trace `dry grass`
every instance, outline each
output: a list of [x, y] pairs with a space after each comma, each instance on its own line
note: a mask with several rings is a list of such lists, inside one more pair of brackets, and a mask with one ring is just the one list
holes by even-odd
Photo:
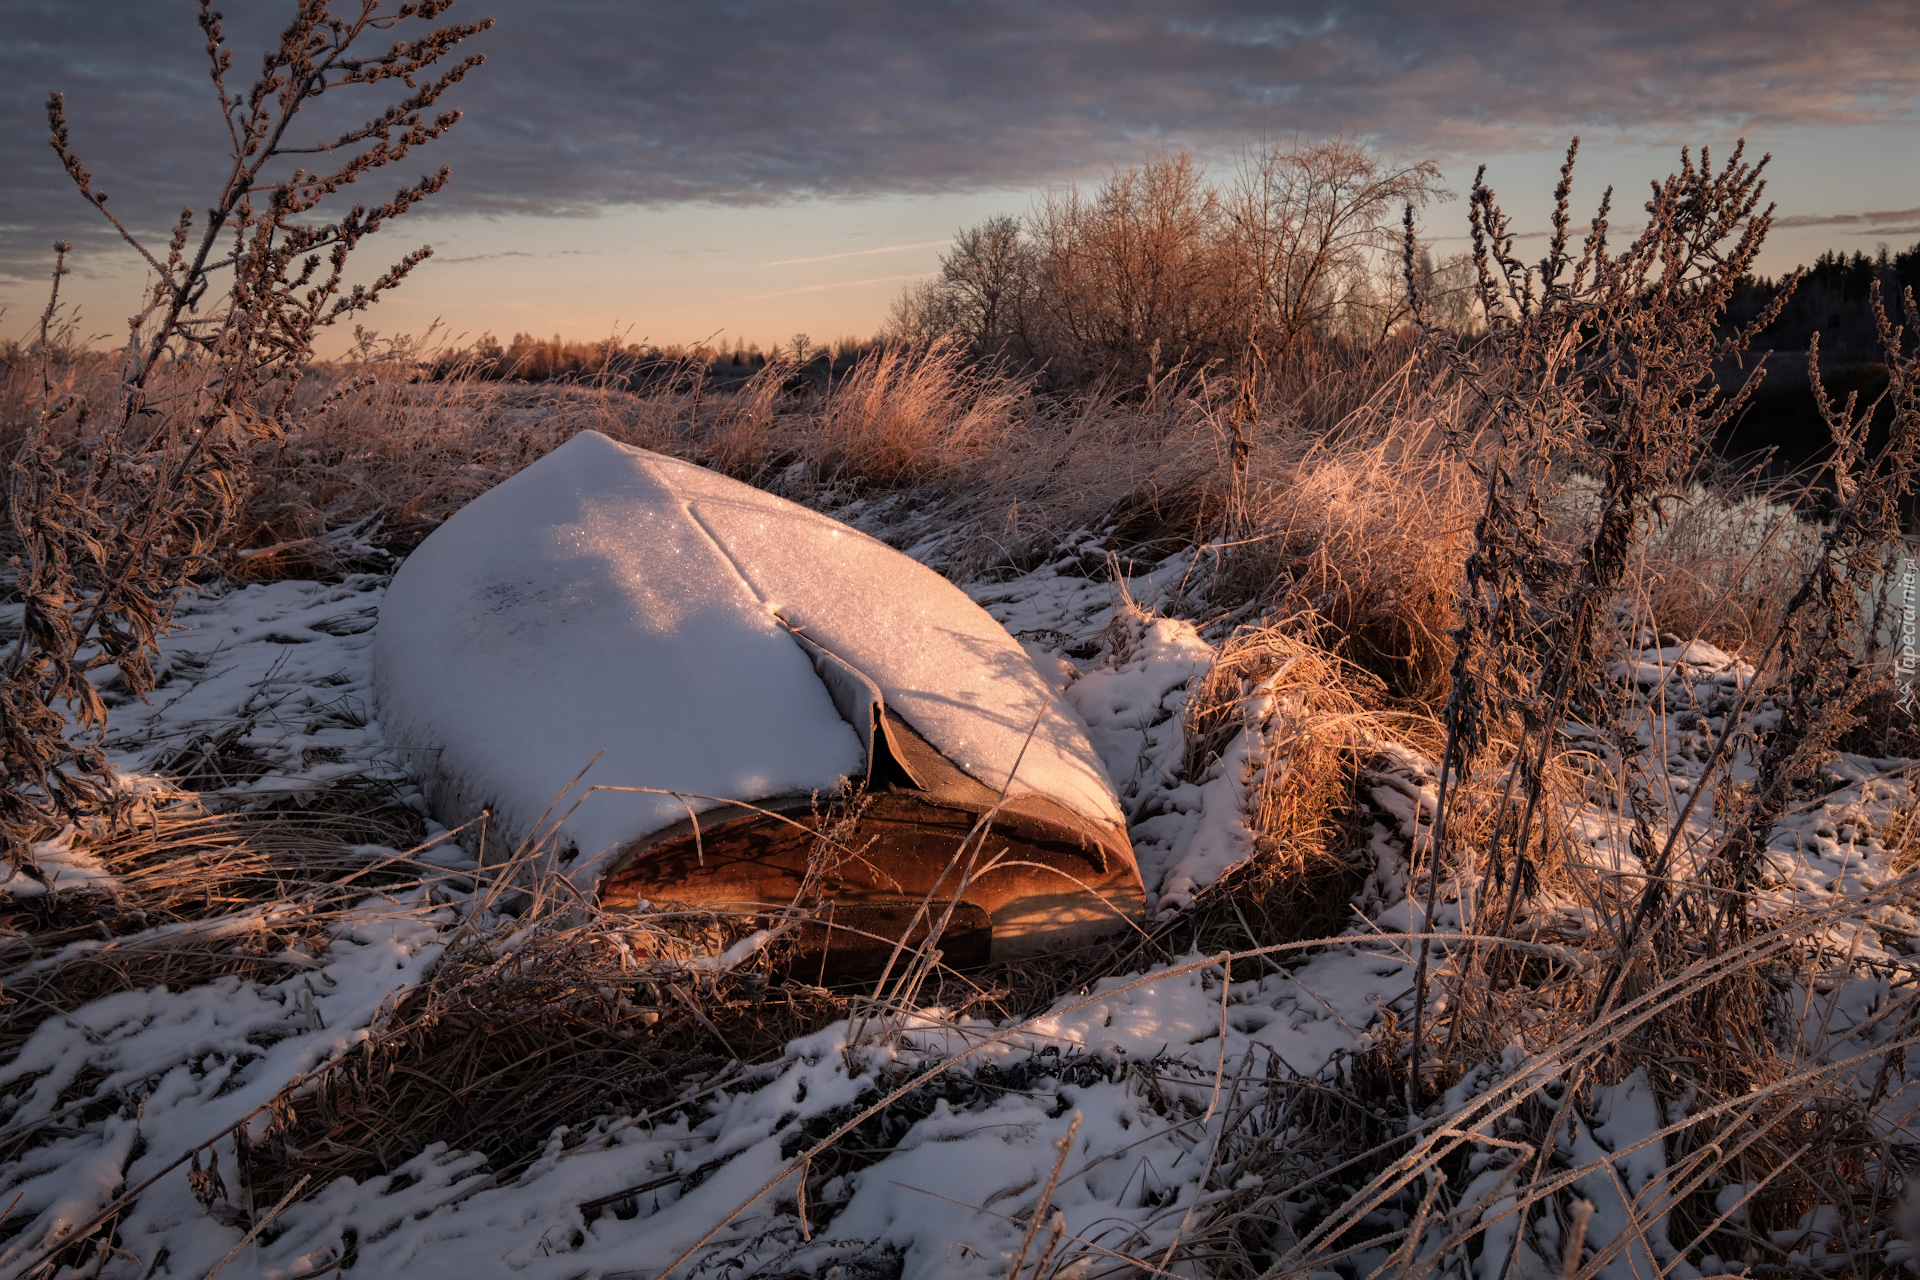
[[[1408, 718], [1384, 712], [1385, 691], [1380, 682], [1299, 636], [1291, 626], [1274, 624], [1240, 631], [1223, 645], [1218, 658], [1190, 695], [1185, 718], [1188, 740], [1183, 777], [1201, 779], [1237, 736], [1246, 734], [1250, 827], [1255, 836], [1254, 857], [1200, 899], [1193, 910], [1196, 945], [1206, 950], [1241, 944], [1262, 945], [1336, 933], [1351, 919], [1349, 900], [1370, 868], [1356, 852], [1364, 846], [1359, 787], [1361, 772], [1381, 744], [1400, 736]], [[1208, 919], [1228, 935], [1214, 938]]]
[[112, 936], [184, 921], [213, 919], [266, 904], [331, 905], [418, 874], [418, 866], [409, 855], [376, 851], [415, 849], [424, 837], [423, 820], [383, 782], [344, 780], [317, 792], [290, 795], [257, 808], [234, 810], [193, 792], [151, 789], [138, 796], [125, 821], [72, 831], [65, 838], [96, 860], [111, 877], [111, 888], [54, 889], [38, 897], [9, 897], [0, 917], [0, 963], [14, 963], [84, 936]]
[[[441, 874], [413, 857], [424, 831], [421, 819], [383, 784], [344, 782], [312, 795], [286, 797], [258, 810], [214, 810], [190, 792], [149, 792], [138, 801], [131, 821], [68, 833], [69, 843], [87, 852], [112, 878], [105, 890], [88, 883], [31, 897], [8, 897], [0, 914], [0, 959], [8, 992], [25, 1002], [0, 1006], [0, 1045], [15, 1047], [51, 1012], [69, 1010], [109, 992], [163, 985], [176, 991], [227, 972], [282, 973], [287, 963], [310, 968], [325, 949], [324, 923], [337, 911], [372, 894]], [[88, 944], [51, 967], [44, 962], [76, 944]]]
[[[1171, 381], [1143, 398], [1046, 399], [1021, 380], [965, 366], [949, 348], [880, 350], [821, 396], [791, 392], [777, 364], [725, 396], [688, 384], [639, 396], [603, 387], [419, 381], [411, 358], [332, 369], [303, 395], [345, 391], [300, 432], [258, 447], [243, 542], [226, 564], [238, 578], [331, 575], [414, 545], [462, 504], [584, 429], [692, 459], [829, 509], [863, 498], [872, 529], [899, 542], [941, 529], [946, 564], [972, 574], [1042, 563], [1076, 530], [1095, 530], [1120, 567], [1208, 545], [1181, 607], [1204, 623], [1235, 612], [1259, 620], [1230, 635], [1188, 704], [1186, 778], [1199, 778], [1245, 733], [1256, 854], [1151, 937], [967, 975], [935, 970], [917, 1001], [1006, 1019], [1009, 1029], [1101, 978], [1230, 948], [1251, 967], [1306, 949], [1347, 924], [1375, 811], [1362, 794], [1387, 742], [1442, 759], [1455, 639], [1492, 444], [1460, 386], [1392, 350], [1268, 387], [1236, 421], [1237, 385]], [[1912, 806], [1881, 835], [1901, 879], [1852, 902], [1786, 911], [1704, 860], [1601, 867], [1571, 836], [1583, 815], [1627, 813], [1651, 766], [1622, 744], [1660, 729], [1589, 661], [1563, 706], [1598, 724], [1601, 737], [1570, 749], [1551, 699], [1489, 699], [1471, 776], [1453, 780], [1437, 858], [1429, 822], [1409, 851], [1460, 906], [1469, 931], [1434, 960], [1432, 1026], [1384, 1010], [1367, 1046], [1312, 1079], [1257, 1059], [1213, 1091], [1221, 1134], [1208, 1194], [1169, 1265], [1219, 1277], [1325, 1270], [1438, 1231], [1462, 1275], [1494, 1224], [1456, 1198], [1477, 1170], [1506, 1168], [1527, 1246], [1556, 1271], [1574, 1222], [1575, 1179], [1602, 1171], [1559, 1153], [1570, 1116], [1641, 1067], [1670, 1112], [1667, 1189], [1635, 1209], [1642, 1229], [1663, 1218], [1686, 1249], [1782, 1270], [1796, 1264], [1772, 1235], [1826, 1205], [1852, 1258], [1830, 1250], [1825, 1270], [1865, 1275], [1883, 1255], [1890, 1207], [1916, 1157], [1885, 1107], [1916, 1029], [1908, 997], [1888, 1000], [1865, 1099], [1802, 1036], [1804, 1004], [1859, 969], [1831, 940], [1916, 900]], [[669, 1117], [711, 1088], [743, 1083], [792, 1038], [844, 1017], [891, 1027], [901, 1007], [784, 976], [773, 953], [718, 978], [683, 963], [730, 940], [739, 921], [602, 917], [507, 866], [476, 897], [515, 916], [472, 914], [429, 983], [385, 1015], [370, 1040], [283, 1104], [248, 1164], [254, 1204], [269, 1204], [301, 1177], [387, 1172], [435, 1140], [483, 1152], [497, 1181], [525, 1168], [559, 1127]], [[396, 894], [446, 873], [355, 849], [418, 844], [418, 817], [373, 785], [343, 787], [255, 813], [222, 813], [162, 794], [137, 825], [83, 834], [120, 891], [18, 900], [6, 918], [0, 1052], [17, 1047], [40, 1021], [115, 991], [199, 984], [227, 974], [267, 981], [321, 958], [332, 913], [378, 882]], [[1817, 547], [1786, 509], [1690, 487], [1649, 504], [1594, 642], [1604, 656], [1639, 628], [1763, 650]], [[816, 1197], [833, 1177], [875, 1161], [931, 1108], [1027, 1081], [941, 1067], [875, 1082], [876, 1095], [813, 1124], [799, 1150], [816, 1230], [838, 1209]], [[1543, 467], [1570, 495], [1538, 528], [1541, 560], [1571, 557], [1594, 532], [1578, 481]], [[181, 787], [214, 788], [250, 765], [212, 739], [173, 762]], [[1168, 1121], [1192, 1122], [1194, 1081], [1180, 1064], [1155, 1063], [1141, 1077]], [[1050, 1273], [1148, 1274], [1164, 1257], [1098, 1255], [1062, 1241]], [[1912, 743], [1885, 697], [1860, 701], [1878, 755]], [[1542, 624], [1502, 652], [1542, 660], [1558, 595], [1541, 593]], [[18, 425], [18, 367], [0, 390], [0, 437]], [[1790, 701], [1795, 666], [1769, 667], [1771, 709]], [[1097, 1075], [1113, 1066], [1092, 1058], [1029, 1068]], [[56, 970], [35, 962], [90, 938], [99, 943]], [[631, 1189], [613, 1189], [592, 1211], [625, 1212]], [[107, 1104], [76, 1087], [70, 1116]], [[1744, 1217], [1723, 1214], [1722, 1192], [1738, 1186]], [[104, 377], [74, 354], [63, 377]]]
[[[910, 513], [936, 505], [949, 563], [964, 573], [1032, 567], [1077, 529], [1112, 530], [1107, 540], [1129, 560], [1224, 536], [1215, 594], [1236, 601], [1251, 595], [1286, 613], [1308, 607], [1344, 636], [1345, 653], [1405, 693], [1431, 692], [1434, 639], [1457, 568], [1458, 502], [1433, 423], [1408, 427], [1409, 369], [1403, 350], [1303, 361], [1286, 385], [1272, 385], [1253, 425], [1253, 470], [1239, 481], [1223, 466], [1227, 441], [1220, 393], [1201, 380], [1136, 403], [1096, 393], [1066, 401], [1037, 398], [1026, 380], [966, 366], [954, 347], [880, 348], [821, 397], [789, 394], [781, 364], [769, 365], [738, 391], [712, 395], [686, 384], [637, 396], [611, 387], [421, 380], [426, 353], [403, 348], [374, 360], [315, 371], [301, 393], [307, 407], [327, 407], [284, 438], [255, 446], [253, 479], [224, 571], [241, 580], [325, 576], [374, 565], [381, 549], [406, 552], [457, 508], [583, 430], [690, 459], [820, 506], [891, 491], [910, 498], [886, 535], [902, 541], [926, 530]], [[0, 438], [19, 430], [32, 401], [25, 358], [0, 364]], [[112, 380], [108, 364], [77, 355], [67, 369], [75, 386]]]
[[[1779, 625], [1781, 605], [1791, 596], [1818, 544], [1819, 527], [1805, 516], [1812, 494], [1805, 484], [1778, 483], [1755, 488], [1735, 482], [1715, 485], [1700, 482], [1662, 500], [1638, 540], [1638, 563], [1633, 567], [1644, 612], [1658, 631], [1708, 641], [1733, 652], [1751, 651]], [[1592, 513], [1597, 505], [1597, 483], [1582, 474], [1572, 477], [1555, 513], [1557, 539], [1571, 547], [1590, 534]]]
[[971, 368], [959, 347], [937, 343], [926, 349], [887, 348], [864, 360], [828, 394], [797, 440], [813, 477], [822, 485], [888, 488], [953, 480], [1002, 447], [1018, 426], [1032, 419], [1027, 382]]
[[[1911, 1152], [1897, 1134], [1908, 1115], [1884, 1115], [1874, 1122], [1845, 1078], [1849, 1069], [1882, 1070], [1920, 1040], [1904, 1022], [1867, 1063], [1835, 1067], [1782, 1044], [1780, 1020], [1790, 1002], [1765, 995], [1770, 984], [1820, 972], [1807, 949], [1832, 917], [1790, 920], [1735, 958], [1683, 964], [1602, 1015], [1580, 999], [1594, 981], [1574, 952], [1540, 956], [1486, 1016], [1510, 1028], [1510, 1069], [1407, 1122], [1386, 1121], [1407, 1081], [1404, 1030], [1388, 1018], [1374, 1046], [1309, 1079], [1257, 1061], [1214, 1093], [1224, 1116], [1210, 1186], [1219, 1194], [1170, 1255], [1150, 1254], [1157, 1266], [1172, 1259], [1210, 1275], [1246, 1277], [1379, 1265], [1390, 1275], [1472, 1274], [1490, 1239], [1523, 1215], [1521, 1273], [1593, 1275], [1664, 1225], [1681, 1257], [1712, 1255], [1763, 1273], [1870, 1274]], [[1696, 1100], [1643, 1142], [1665, 1144], [1668, 1171], [1633, 1201], [1629, 1225], [1603, 1249], [1568, 1248], [1585, 1178], [1601, 1178], [1627, 1145], [1590, 1160], [1573, 1155], [1566, 1123], [1589, 1115], [1594, 1089], [1615, 1084], [1645, 1069], [1660, 1097]], [[1814, 1206], [1831, 1206], [1834, 1243], [1795, 1257], [1773, 1231], [1794, 1229]], [[1757, 1023], [1728, 1007], [1729, 983], [1759, 998]], [[1121, 1258], [1086, 1272], [1106, 1276], [1147, 1274], [1143, 1258]], [[1716, 997], [1730, 1020], [1703, 1025], [1700, 1003]], [[1505, 1173], [1497, 1193], [1486, 1196], [1487, 1176]]]
[[[1397, 366], [1313, 389], [1319, 400], [1266, 403], [1251, 423], [1252, 465], [1233, 476], [1222, 409], [1200, 385], [1149, 403], [1036, 401], [1020, 383], [967, 371], [938, 353], [889, 355], [818, 399], [794, 398], [770, 375], [729, 396], [410, 381], [400, 366], [378, 367], [311, 432], [262, 449], [251, 506], [256, 550], [231, 565], [239, 577], [338, 573], [368, 546], [335, 530], [375, 518], [389, 547], [403, 551], [469, 498], [585, 428], [699, 460], [820, 503], [897, 492], [960, 525], [953, 560], [976, 568], [1033, 563], [1075, 527], [1113, 528], [1108, 544], [1130, 559], [1213, 540], [1203, 614], [1250, 601], [1267, 622], [1230, 637], [1191, 704], [1188, 773], [1198, 776], [1240, 731], [1253, 734], [1256, 855], [1151, 939], [970, 975], [935, 972], [920, 999], [1021, 1020], [1101, 976], [1130, 972], [1186, 949], [1294, 945], [1338, 930], [1364, 875], [1362, 777], [1385, 740], [1440, 754], [1435, 708], [1471, 524], [1471, 483], [1452, 393]], [[304, 1176], [386, 1172], [434, 1140], [485, 1152], [495, 1179], [514, 1176], [561, 1126], [613, 1115], [661, 1117], [684, 1103], [689, 1082], [738, 1083], [791, 1038], [865, 1008], [853, 996], [782, 978], [771, 965], [704, 982], [673, 963], [722, 922], [582, 919], [557, 898], [507, 924], [522, 940], [504, 964], [493, 934], [472, 934], [375, 1036], [282, 1110], [249, 1162], [249, 1193], [263, 1206]], [[1474, 1010], [1428, 1052], [1460, 1065], [1589, 1037], [1583, 1089], [1615, 1081], [1650, 1053], [1668, 1066], [1661, 1093], [1758, 1098], [1736, 1125], [1707, 1118], [1671, 1139], [1676, 1159], [1716, 1142], [1740, 1150], [1669, 1212], [1727, 1250], [1727, 1226], [1702, 1209], [1728, 1180], [1753, 1180], [1808, 1147], [1828, 1154], [1773, 1176], [1754, 1197], [1749, 1229], [1791, 1224], [1808, 1203], [1859, 1204], [1862, 1224], [1883, 1219], [1850, 1105], [1781, 1045], [1778, 990], [1818, 964], [1809, 923], [1743, 970], [1704, 977], [1684, 946], [1636, 975], [1618, 1008], [1659, 1008], [1634, 1034], [1592, 1040], [1594, 970], [1564, 960], [1482, 961], [1436, 979]], [[329, 913], [372, 869], [350, 844], [411, 845], [410, 814], [352, 788], [297, 813], [223, 814], [160, 804], [158, 823], [95, 843], [128, 896], [22, 908], [13, 969], [85, 936], [115, 938], [62, 971], [8, 980], [6, 1043], [15, 1044], [42, 1018], [117, 990], [196, 984], [227, 974], [267, 981], [321, 956]], [[1408, 1034], [1389, 1017], [1366, 1053], [1338, 1061], [1324, 1080], [1253, 1068], [1221, 1101], [1233, 1120], [1218, 1163], [1219, 1206], [1197, 1222], [1177, 1255], [1218, 1275], [1255, 1274], [1284, 1255], [1273, 1233], [1284, 1218], [1319, 1266], [1384, 1235], [1343, 1218], [1345, 1206], [1393, 1184], [1417, 1201], [1407, 1168], [1452, 1169], [1466, 1158], [1458, 1139], [1398, 1137]], [[1566, 868], [1560, 822], [1592, 794], [1593, 782], [1554, 761], [1553, 801], [1530, 837], [1526, 894], [1587, 895], [1623, 929], [1633, 886]], [[1484, 901], [1503, 906], [1513, 881], [1486, 852], [1510, 803], [1496, 769], [1455, 793], [1445, 856]], [[1742, 518], [1699, 498], [1645, 555], [1649, 599], [1683, 566], [1698, 575], [1676, 601], [1737, 571], [1715, 522]], [[933, 1102], [992, 1085], [969, 1076], [896, 1082], [903, 1093], [854, 1126], [859, 1154], [816, 1156], [808, 1186], [878, 1158]], [[176, 771], [203, 787], [248, 767], [212, 742]], [[1523, 1099], [1509, 1110], [1535, 1152], [1555, 1117]], [[308, 903], [268, 925], [233, 925], [270, 900]], [[1757, 580], [1741, 617], [1758, 619], [1774, 588]], [[1535, 1217], [1565, 1213], [1545, 1173]], [[147, 934], [164, 921], [202, 922], [162, 943]], [[1519, 937], [1554, 939], [1523, 909]], [[813, 1225], [826, 1228], [836, 1207], [814, 1202]], [[399, 862], [377, 874], [419, 878], [420, 868]], [[78, 1088], [72, 1115], [98, 1103]], [[905, 514], [895, 536], [926, 527]]]
[[251, 1153], [249, 1191], [258, 1207], [272, 1203], [303, 1175], [368, 1177], [390, 1172], [435, 1141], [482, 1153], [496, 1182], [507, 1183], [541, 1153], [557, 1126], [582, 1126], [599, 1117], [625, 1117], [642, 1125], [697, 1111], [702, 1093], [688, 1082], [741, 1084], [792, 1040], [845, 1016], [845, 998], [799, 984], [770, 984], [764, 966], [723, 975], [679, 966], [675, 959], [705, 952], [685, 939], [701, 932], [681, 922], [608, 916], [579, 920], [559, 912], [468, 935], [437, 965], [429, 983], [402, 1002], [378, 1036], [350, 1054], [286, 1110], [269, 1138]]
[[1417, 368], [1408, 363], [1325, 435], [1291, 432], [1270, 446], [1274, 461], [1254, 468], [1235, 497], [1231, 533], [1219, 553], [1213, 592], [1224, 601], [1258, 600], [1264, 613], [1312, 619], [1327, 647], [1379, 680], [1398, 698], [1431, 704], [1443, 693], [1464, 563], [1472, 535], [1476, 486], [1470, 469], [1478, 451], [1457, 386], [1421, 382]]

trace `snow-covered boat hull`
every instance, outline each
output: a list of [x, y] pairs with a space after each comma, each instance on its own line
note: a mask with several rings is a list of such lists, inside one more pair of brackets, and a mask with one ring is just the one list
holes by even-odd
[[[1110, 782], [1079, 721], [1010, 635], [952, 584], [899, 552], [819, 514], [706, 470], [586, 432], [462, 509], [408, 558], [389, 589], [376, 642], [376, 692], [388, 737], [408, 752], [440, 820], [454, 826], [486, 814], [489, 846], [499, 851], [547, 838], [578, 885], [613, 907], [672, 904], [743, 913], [768, 912], [816, 891], [832, 903], [833, 929], [809, 933], [830, 956], [933, 913], [949, 918], [942, 945], [950, 958], [1016, 958], [1123, 928], [1143, 910], [1141, 884]], [[813, 834], [815, 809], [853, 792], [860, 816], [832, 845]], [[556, 839], [543, 826], [572, 779], [591, 763], [583, 783]]]

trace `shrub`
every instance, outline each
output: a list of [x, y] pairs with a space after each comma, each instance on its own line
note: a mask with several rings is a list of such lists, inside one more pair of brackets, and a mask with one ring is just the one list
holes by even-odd
[[[936, 280], [907, 287], [895, 305], [890, 331], [911, 341], [956, 335], [977, 354], [1003, 357], [1043, 370], [1055, 385], [1083, 387], [1109, 377], [1126, 389], [1223, 361], [1240, 368], [1250, 355], [1266, 374], [1275, 376], [1326, 343], [1370, 345], [1391, 332], [1407, 315], [1390, 271], [1394, 211], [1443, 195], [1432, 162], [1393, 163], [1352, 142], [1338, 140], [1306, 146], [1263, 145], [1250, 149], [1230, 183], [1215, 187], [1187, 153], [1159, 156], [1115, 172], [1091, 194], [1072, 186], [1048, 192], [1023, 219], [1001, 215], [959, 232]], [[1443, 310], [1466, 323], [1459, 261], [1434, 265], [1428, 258], [1423, 265], [1423, 294], [1435, 314]]]

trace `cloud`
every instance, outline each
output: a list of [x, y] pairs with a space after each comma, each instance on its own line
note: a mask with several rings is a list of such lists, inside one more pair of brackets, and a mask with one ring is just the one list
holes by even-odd
[[1798, 228], [1824, 226], [1853, 226], [1866, 225], [1872, 227], [1899, 222], [1909, 222], [1920, 218], [1920, 207], [1902, 210], [1824, 215], [1799, 215], [1776, 218], [1773, 224], [1776, 228]]
[[[743, 203], [1030, 187], [1136, 160], [1151, 147], [1231, 148], [1249, 138], [1359, 133], [1393, 150], [1453, 159], [1551, 143], [1580, 130], [1639, 140], [1912, 119], [1920, 96], [1920, 31], [1908, 0], [1614, 0], [1610, 4], [1518, 6], [1459, 0], [1061, 0], [736, 0], [710, 5], [652, 0], [464, 0], [453, 16], [493, 13], [499, 25], [474, 42], [490, 60], [448, 98], [468, 114], [446, 140], [360, 184], [371, 202], [424, 169], [449, 162], [457, 178], [432, 206], [460, 212], [582, 215], [617, 205], [707, 201]], [[0, 262], [80, 230], [97, 246], [111, 231], [78, 227], [85, 210], [44, 144], [44, 92], [67, 89], [75, 145], [136, 224], [164, 225], [183, 204], [205, 205], [224, 141], [189, 0], [0, 0], [7, 34], [0, 60]], [[269, 31], [260, 6], [233, 6], [237, 72], [252, 67]]]
[[445, 264], [459, 264], [499, 260], [507, 258], [528, 258], [536, 256], [532, 252], [517, 250], [502, 251], [454, 257], [436, 257], [435, 261]]
[[[1421, 236], [1421, 243], [1432, 244], [1470, 241], [1471, 235], [1455, 235]], [[1548, 238], [1551, 233], [1543, 230], [1512, 233], [1511, 238], [1516, 242]]]

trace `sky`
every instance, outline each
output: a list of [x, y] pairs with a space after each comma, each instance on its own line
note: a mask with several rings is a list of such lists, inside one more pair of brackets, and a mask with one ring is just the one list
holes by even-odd
[[[1683, 143], [1723, 157], [1738, 137], [1773, 157], [1769, 194], [1780, 206], [1761, 269], [1775, 274], [1820, 252], [1920, 242], [1920, 27], [1911, 0], [1584, 0], [1341, 0], [1335, 3], [1239, 0], [460, 0], [442, 20], [497, 20], [467, 45], [488, 59], [444, 99], [464, 116], [446, 137], [363, 182], [369, 200], [444, 162], [455, 176], [440, 196], [366, 240], [358, 253], [369, 273], [422, 242], [436, 255], [361, 322], [386, 335], [436, 330], [444, 341], [521, 332], [656, 343], [825, 341], [874, 332], [903, 286], [934, 272], [955, 231], [997, 213], [1021, 213], [1047, 188], [1098, 180], [1153, 153], [1189, 149], [1223, 182], [1246, 147], [1264, 140], [1356, 138], [1392, 157], [1435, 160], [1460, 194], [1480, 164], [1521, 232], [1544, 228], [1557, 166], [1572, 134], [1583, 138], [1573, 203], [1580, 215], [1614, 184], [1617, 227], [1630, 223], [1649, 181], [1674, 170]], [[225, 141], [193, 0], [0, 0], [0, 338], [27, 333], [43, 310], [54, 239], [75, 245], [62, 297], [77, 305], [82, 332], [118, 339], [143, 287], [139, 259], [78, 195], [46, 142], [45, 95], [64, 92], [74, 145], [125, 222], [159, 242], [183, 203], [204, 207], [219, 185]], [[291, 0], [225, 0], [240, 82], [292, 8]], [[1426, 208], [1422, 230], [1439, 252], [1464, 246], [1464, 199]], [[368, 110], [372, 90], [327, 95], [327, 108]]]

